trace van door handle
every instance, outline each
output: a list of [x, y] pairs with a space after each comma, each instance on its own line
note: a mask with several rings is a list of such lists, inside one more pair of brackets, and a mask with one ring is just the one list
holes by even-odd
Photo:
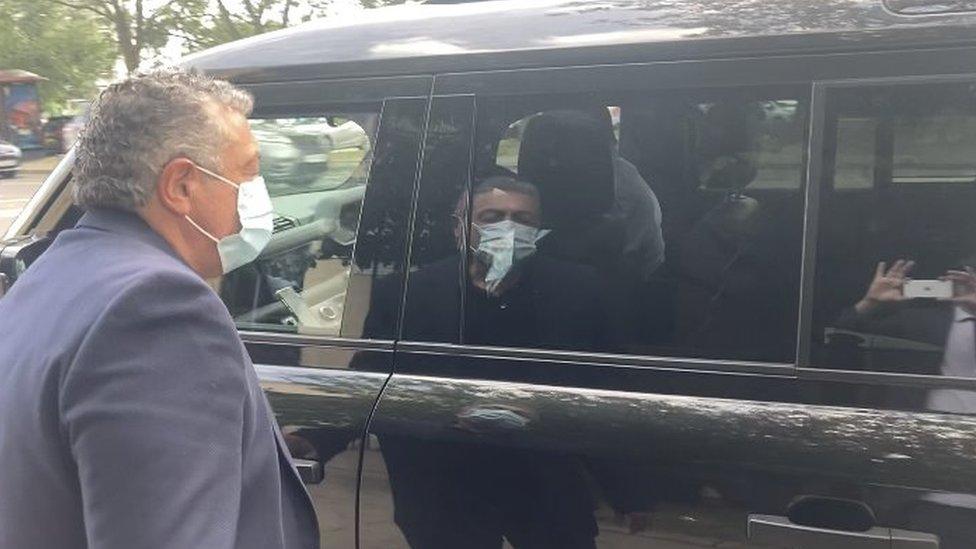
[[751, 514], [748, 518], [748, 538], [758, 543], [802, 549], [939, 549], [939, 538], [935, 535], [881, 527], [873, 527], [864, 531], [846, 531], [806, 526], [793, 523], [787, 517], [781, 516]]
[[321, 483], [324, 477], [324, 472], [322, 464], [318, 460], [292, 459], [293, 462], [303, 483], [312, 485]]

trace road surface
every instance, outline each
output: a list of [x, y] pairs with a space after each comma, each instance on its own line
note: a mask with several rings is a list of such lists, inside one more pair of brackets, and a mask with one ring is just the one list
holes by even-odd
[[54, 167], [59, 157], [47, 157], [25, 162], [17, 177], [13, 178], [0, 178], [0, 237], [4, 234], [6, 230], [30, 199], [48, 174]]

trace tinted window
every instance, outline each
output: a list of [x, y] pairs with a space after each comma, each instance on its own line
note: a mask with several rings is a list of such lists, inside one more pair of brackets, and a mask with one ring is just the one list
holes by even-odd
[[976, 277], [965, 270], [976, 266], [976, 155], [976, 88], [971, 84], [932, 84], [840, 89], [828, 95], [825, 179], [822, 194], [815, 301], [814, 363], [835, 368], [880, 370], [927, 374], [976, 376], [976, 349], [973, 338], [976, 297]]
[[[464, 308], [461, 340], [465, 344], [781, 361], [794, 360], [802, 215], [804, 130], [807, 114], [801, 91], [786, 89], [769, 92], [739, 90], [705, 94], [687, 92], [608, 97], [559, 95], [479, 98], [471, 156], [473, 165], [467, 192], [452, 189], [469, 175], [456, 167], [466, 148], [453, 155], [451, 183], [440, 181], [441, 203], [435, 215], [441, 228], [442, 255], [453, 255], [438, 267], [421, 267], [409, 277], [411, 288], [423, 286], [437, 296], [456, 288], [459, 266], [465, 282], [445, 310]], [[430, 314], [429, 321], [416, 323], [415, 338], [451, 332], [432, 328], [432, 322], [452, 315]], [[417, 303], [431, 304], [435, 299], [418, 295]]]
[[252, 130], [259, 144], [261, 167], [275, 210], [273, 239], [258, 260], [227, 275], [219, 283], [219, 293], [241, 328], [294, 332], [306, 334], [338, 335], [342, 321], [346, 291], [366, 185], [373, 156], [372, 147], [379, 117], [379, 105], [350, 111], [321, 113], [312, 116], [256, 119], [251, 121]]
[[449, 97], [435, 97], [432, 101], [424, 149], [422, 172], [414, 224], [411, 251], [411, 266], [404, 317], [403, 338], [411, 340], [459, 343], [462, 301], [461, 262], [464, 258], [457, 252], [465, 246], [458, 228], [464, 223], [464, 208], [458, 205], [468, 184], [474, 107], [474, 97], [453, 96]]
[[355, 259], [351, 273], [342, 330], [342, 336], [389, 340], [397, 337], [403, 298], [403, 286], [406, 269], [406, 251], [416, 186], [416, 178], [428, 106], [427, 98], [400, 98], [387, 100], [384, 105], [380, 129], [356, 246]]

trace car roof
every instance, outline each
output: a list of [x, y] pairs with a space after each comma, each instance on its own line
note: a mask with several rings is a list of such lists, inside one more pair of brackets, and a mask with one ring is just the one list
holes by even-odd
[[[861, 48], [894, 48], [974, 42], [976, 15], [969, 13], [933, 15], [903, 15], [893, 12], [880, 0], [603, 0], [494, 0], [447, 5], [411, 4], [369, 10], [324, 19], [226, 44], [187, 57], [184, 64], [239, 82], [455, 72], [579, 64], [726, 57], [732, 55], [781, 53], [793, 51], [848, 51]], [[920, 4], [920, 0], [887, 0], [893, 2]]]

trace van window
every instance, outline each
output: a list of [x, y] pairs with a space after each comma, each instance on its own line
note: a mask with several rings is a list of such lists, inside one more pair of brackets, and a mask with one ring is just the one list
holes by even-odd
[[830, 368], [876, 370], [919, 374], [976, 376], [976, 348], [973, 341], [976, 307], [976, 275], [966, 271], [976, 267], [976, 141], [976, 86], [969, 83], [946, 83], [834, 89], [828, 96], [824, 177], [820, 211], [814, 306], [813, 363]]
[[[691, 91], [606, 97], [553, 95], [478, 98], [471, 179], [468, 190], [443, 207], [445, 249], [455, 249], [455, 260], [419, 268], [410, 278], [411, 289], [426, 288], [432, 295], [458, 286], [434, 281], [438, 277], [456, 280], [460, 261], [465, 280], [459, 296], [451, 302], [463, 304], [463, 344], [789, 362], [794, 359], [802, 224], [804, 139], [807, 110], [801, 89], [765, 91], [737, 90], [709, 93]], [[452, 333], [429, 325], [451, 315], [433, 313], [407, 327], [418, 336]], [[413, 299], [428, 306], [449, 300], [419, 295]]]
[[241, 329], [278, 331], [320, 335], [338, 335], [342, 320], [345, 297], [363, 200], [372, 157], [372, 147], [379, 116], [379, 105], [373, 110], [321, 113], [314, 116], [251, 119], [252, 131], [259, 144], [261, 171], [274, 204], [274, 233], [271, 241], [258, 260], [226, 275], [218, 283], [219, 293]]
[[[752, 121], [754, 127], [742, 129], [754, 136], [753, 160], [757, 174], [746, 186], [751, 189], [768, 188], [800, 188], [803, 173], [799, 169], [803, 154], [802, 147], [804, 143], [797, 131], [802, 129], [798, 125], [803, 119], [797, 116], [797, 110], [800, 105], [797, 100], [770, 100], [757, 102], [752, 106], [756, 119]], [[535, 113], [527, 117], [519, 119], [508, 126], [497, 146], [496, 165], [517, 172], [522, 132], [531, 119], [543, 113]], [[620, 106], [607, 105], [607, 112], [612, 125], [614, 141], [620, 142]], [[721, 104], [714, 102], [703, 102], [694, 106], [704, 118], [712, 108], [723, 108]], [[705, 188], [708, 169], [699, 172], [700, 187]]]

